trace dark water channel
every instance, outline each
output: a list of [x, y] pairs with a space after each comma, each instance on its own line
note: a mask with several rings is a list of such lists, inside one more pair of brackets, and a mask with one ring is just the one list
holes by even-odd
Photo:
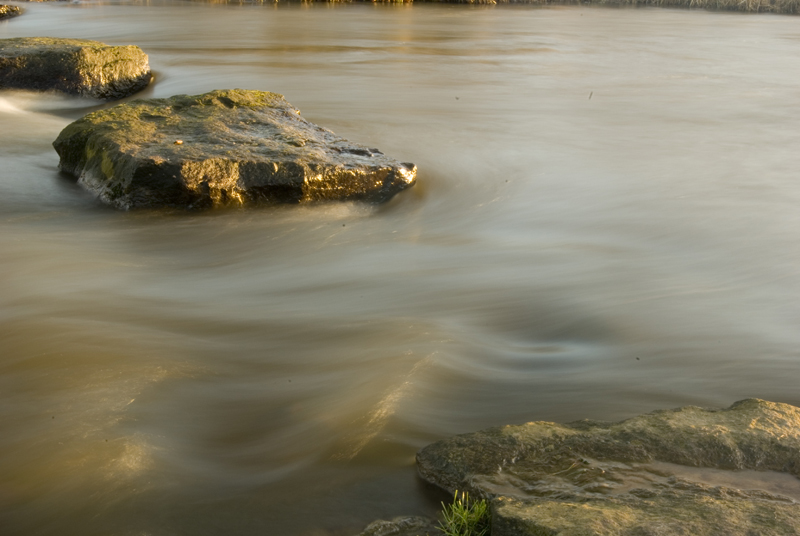
[[0, 38], [38, 35], [91, 38], [114, 44], [138, 44], [149, 54], [158, 78], [145, 97], [236, 87], [282, 92], [311, 121], [420, 167], [418, 185], [382, 207], [348, 205], [200, 213], [118, 212], [104, 208], [56, 171], [57, 157], [50, 144], [64, 126], [97, 104], [19, 92], [0, 92], [0, 533], [5, 536], [352, 535], [374, 518], [434, 511], [441, 497], [418, 484], [412, 460], [417, 449], [437, 439], [489, 426], [534, 420], [621, 419], [654, 409], [684, 405], [723, 406], [750, 396], [800, 405], [800, 17], [637, 9], [340, 5], [290, 6], [135, 2], [120, 4], [26, 4], [27, 15], [0, 24]]

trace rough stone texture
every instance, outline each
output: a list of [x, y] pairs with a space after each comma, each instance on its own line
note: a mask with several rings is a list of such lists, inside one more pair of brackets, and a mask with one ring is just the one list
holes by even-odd
[[800, 506], [789, 497], [771, 492], [705, 483], [690, 474], [698, 467], [720, 469], [717, 473], [736, 476], [731, 470], [779, 471], [800, 491], [796, 477], [800, 476], [800, 408], [749, 398], [720, 411], [690, 407], [647, 414], [618, 423], [582, 421], [565, 425], [541, 422], [492, 429], [451, 438], [426, 447], [416, 456], [421, 477], [450, 491], [460, 490], [492, 500], [492, 536], [558, 535], [563, 536], [609, 535], [630, 536], [716, 535], [739, 536], [800, 534]]
[[20, 8], [16, 6], [0, 5], [0, 20], [9, 18], [17, 16], [21, 14], [22, 12]]
[[109, 46], [96, 41], [42, 37], [0, 39], [0, 89], [22, 89], [42, 91], [53, 90], [71, 94], [107, 100], [118, 99], [132, 94], [147, 86], [152, 78], [147, 55], [136, 46]]
[[62, 170], [79, 178], [79, 183], [113, 206], [124, 209], [144, 207], [181, 207], [190, 208], [282, 202], [299, 203], [324, 200], [349, 200], [384, 201], [415, 182], [416, 165], [400, 163], [385, 156], [379, 150], [353, 144], [305, 120], [280, 94], [242, 90], [220, 90], [197, 96], [178, 95], [167, 99], [139, 100], [92, 113], [66, 127], [54, 142]]
[[434, 520], [423, 517], [399, 517], [390, 521], [380, 520], [372, 523], [358, 536], [416, 536], [437, 535], [441, 533], [438, 528], [438, 524]]

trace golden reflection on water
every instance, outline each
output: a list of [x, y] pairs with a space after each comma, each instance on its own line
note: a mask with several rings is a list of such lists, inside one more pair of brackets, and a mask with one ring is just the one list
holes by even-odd
[[388, 421], [395, 413], [402, 402], [413, 394], [415, 377], [431, 365], [435, 354], [431, 354], [416, 363], [408, 374], [402, 378], [400, 385], [394, 388], [378, 402], [376, 406], [366, 417], [366, 423], [355, 429], [356, 435], [348, 440], [348, 444], [332, 455], [332, 459], [339, 460], [352, 460], [373, 440], [382, 432]]
[[137, 475], [153, 466], [152, 453], [152, 448], [144, 442], [133, 439], [125, 441], [122, 453], [112, 459], [106, 477], [111, 480], [116, 480], [123, 478]]

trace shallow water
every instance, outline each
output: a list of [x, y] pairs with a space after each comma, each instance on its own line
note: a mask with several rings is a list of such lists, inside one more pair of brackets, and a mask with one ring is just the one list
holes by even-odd
[[281, 92], [311, 121], [419, 167], [418, 185], [381, 207], [350, 205], [195, 213], [117, 212], [103, 207], [59, 172], [51, 143], [66, 124], [98, 106], [93, 102], [20, 92], [0, 92], [0, 532], [4, 535], [352, 535], [373, 519], [435, 511], [441, 496], [417, 482], [413, 461], [416, 450], [437, 439], [490, 426], [534, 420], [621, 419], [654, 409], [691, 404], [720, 407], [750, 396], [799, 405], [800, 198], [800, 18], [649, 9], [333, 5], [294, 6], [143, 3], [25, 4], [26, 15], [0, 24], [0, 38], [37, 35], [91, 38], [114, 44], [139, 44], [150, 56], [157, 82], [141, 95], [159, 97], [233, 87]]

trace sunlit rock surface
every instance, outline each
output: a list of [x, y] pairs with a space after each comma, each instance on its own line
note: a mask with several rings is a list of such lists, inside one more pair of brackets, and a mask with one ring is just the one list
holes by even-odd
[[132, 94], [147, 86], [152, 78], [147, 55], [136, 46], [109, 46], [97, 41], [43, 37], [0, 39], [0, 89], [20, 89], [42, 91], [53, 90], [76, 95], [108, 100], [121, 98]]
[[492, 536], [558, 535], [562, 536], [595, 535], [660, 536], [685, 535], [774, 536], [800, 533], [800, 480], [800, 409], [793, 406], [748, 398], [720, 411], [691, 407], [655, 412], [617, 423], [581, 421], [564, 425], [540, 422], [491, 429], [450, 438], [422, 449], [416, 456], [421, 477], [452, 492], [456, 489], [493, 500]]
[[0, 20], [17, 16], [21, 14], [21, 9], [16, 6], [4, 5], [0, 5]]
[[282, 202], [298, 203], [327, 200], [359, 200], [382, 202], [413, 184], [416, 177], [416, 166], [392, 160], [378, 150], [354, 144], [302, 118], [299, 111], [276, 93], [241, 90], [220, 90], [197, 96], [180, 95], [165, 99], [139, 100], [92, 113], [66, 127], [54, 143], [62, 170], [79, 178], [79, 182], [107, 203], [121, 209], [168, 206], [192, 208]]

